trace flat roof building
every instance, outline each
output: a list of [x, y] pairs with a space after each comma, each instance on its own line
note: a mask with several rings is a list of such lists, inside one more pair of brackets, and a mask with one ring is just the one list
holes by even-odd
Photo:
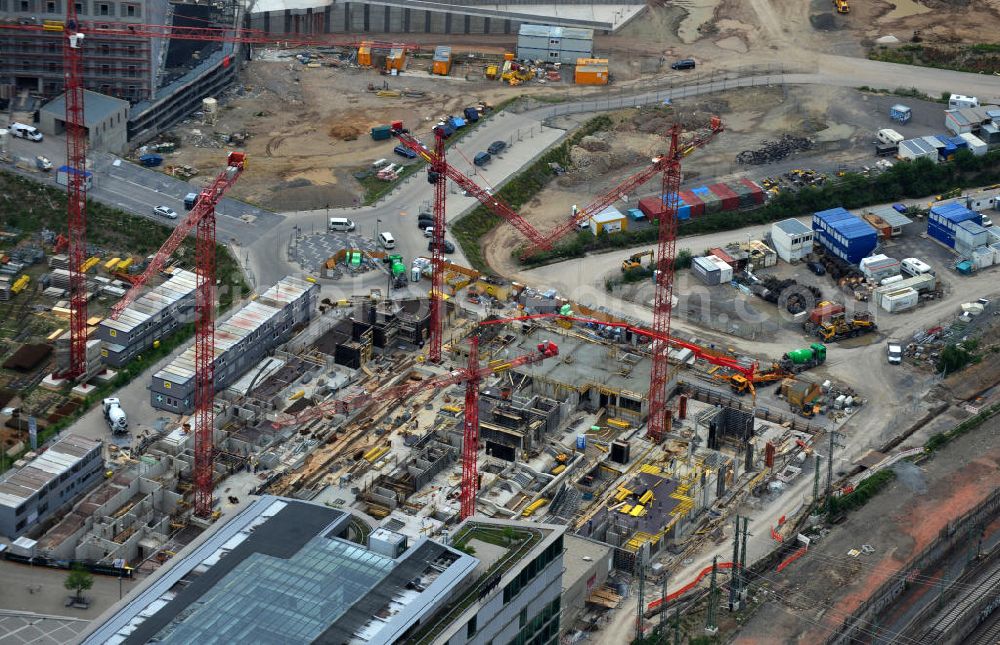
[[36, 456], [21, 468], [9, 472], [0, 483], [0, 534], [13, 540], [25, 533], [101, 481], [103, 462], [101, 458], [102, 445], [100, 441], [73, 434], [68, 434], [61, 437], [44, 452]]
[[101, 357], [104, 362], [115, 367], [123, 365], [139, 353], [151, 347], [156, 340], [162, 340], [174, 332], [178, 326], [193, 320], [194, 296], [198, 277], [190, 271], [176, 269], [167, 281], [139, 297], [115, 319], [107, 318], [101, 321], [96, 330], [96, 337], [102, 341]]
[[[215, 390], [220, 391], [233, 383], [275, 347], [287, 341], [299, 326], [309, 322], [316, 310], [320, 286], [293, 276], [287, 276], [232, 316], [216, 326], [214, 338], [215, 357], [214, 362]], [[193, 345], [153, 376], [150, 389], [151, 403], [154, 408], [180, 414], [188, 413], [193, 409], [195, 360]]]
[[[126, 153], [129, 110], [130, 106], [128, 101], [88, 90], [84, 90], [84, 110], [85, 128], [88, 138], [88, 148], [118, 154]], [[66, 113], [65, 94], [62, 94], [42, 107], [39, 113], [39, 128], [45, 135], [61, 135], [66, 131], [65, 123]]]
[[[382, 528], [370, 533], [367, 547], [347, 539], [351, 526], [362, 520], [345, 511], [310, 502], [263, 495], [228, 522], [215, 527], [202, 540], [181, 552], [161, 575], [149, 578], [132, 599], [96, 620], [82, 641], [87, 644], [190, 643], [335, 643], [339, 644], [448, 643], [526, 642], [552, 631], [536, 642], [556, 643], [558, 636], [563, 527], [543, 525], [522, 526], [517, 523], [468, 521], [456, 529], [453, 541], [476, 545], [477, 557], [425, 537], [408, 544], [406, 537]], [[496, 546], [509, 537], [510, 547]]]

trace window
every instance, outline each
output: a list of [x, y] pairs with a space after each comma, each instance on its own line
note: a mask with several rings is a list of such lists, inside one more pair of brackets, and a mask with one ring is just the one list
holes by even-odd
[[81, 15], [85, 13], [83, 3], [79, 2], [75, 2], [74, 4], [75, 10], [78, 15]]
[[111, 71], [110, 65], [106, 64], [105, 64], [101, 66], [101, 73], [106, 76], [110, 75]]
[[520, 611], [519, 616], [519, 627], [524, 627], [527, 621], [527, 608], [525, 607]]
[[26, 520], [21, 520], [16, 526], [14, 530], [19, 531], [23, 529], [26, 523]]
[[110, 10], [110, 4], [106, 3], [98, 3], [97, 8], [97, 15], [102, 16], [107, 16], [111, 15]]
[[136, 5], [128, 4], [123, 5], [125, 12], [125, 16], [130, 17], [136, 17], [138, 14]]
[[131, 65], [127, 67], [128, 75], [131, 77], [135, 77], [137, 72], [137, 70], [136, 66], [132, 65]]
[[101, 47], [101, 54], [105, 56], [107, 56], [111, 54], [111, 48], [109, 44], [102, 44]]
[[467, 635], [466, 637], [470, 639], [474, 637], [477, 631], [477, 615], [473, 615], [467, 624]]
[[46, 13], [57, 13], [56, 3], [51, 0], [46, 1]]
[[20, 3], [20, 9], [22, 12], [26, 12], [30, 11], [30, 4], [28, 0], [21, 0]]
[[127, 48], [127, 52], [129, 56], [135, 56], [137, 50], [135, 45], [128, 45]]

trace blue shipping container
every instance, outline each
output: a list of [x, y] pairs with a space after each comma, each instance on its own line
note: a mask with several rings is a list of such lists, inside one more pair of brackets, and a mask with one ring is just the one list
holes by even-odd
[[929, 222], [927, 232], [928, 236], [934, 239], [950, 248], [955, 248], [955, 243], [954, 234], [946, 228], [934, 222]]
[[834, 208], [814, 213], [812, 229], [818, 233], [817, 238], [822, 245], [833, 254], [852, 264], [858, 264], [862, 258], [868, 256], [877, 244], [877, 231], [865, 221], [842, 208]]

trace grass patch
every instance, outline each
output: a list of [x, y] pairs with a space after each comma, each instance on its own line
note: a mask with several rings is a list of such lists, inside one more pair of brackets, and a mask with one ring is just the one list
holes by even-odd
[[852, 492], [845, 495], [831, 497], [830, 503], [831, 515], [836, 515], [860, 508], [866, 504], [870, 499], [883, 490], [895, 479], [895, 472], [889, 469], [885, 469], [877, 472], [860, 483]]
[[967, 45], [955, 44], [921, 44], [916, 43], [893, 47], [881, 45], [870, 50], [868, 54], [869, 59], [878, 61], [975, 73], [991, 74], [1000, 67], [1000, 45], [989, 43]]
[[384, 181], [377, 178], [374, 172], [368, 172], [368, 174], [357, 180], [365, 191], [363, 200], [365, 205], [370, 205], [375, 203], [390, 193], [404, 181], [408, 177], [414, 174], [426, 164], [421, 160], [415, 160], [415, 162], [402, 167], [399, 173], [397, 179], [390, 181]]
[[924, 445], [925, 451], [932, 452], [943, 447], [953, 440], [978, 427], [986, 421], [1000, 413], [1000, 404], [996, 404], [983, 410], [978, 414], [966, 420], [947, 431], [932, 435]]
[[[608, 128], [612, 125], [611, 118], [602, 115], [592, 119], [578, 129], [560, 144], [547, 151], [533, 163], [512, 178], [499, 190], [498, 195], [514, 209], [519, 209], [545, 187], [557, 175], [549, 164], [554, 163], [567, 168], [570, 164], [569, 150], [584, 137]], [[501, 219], [485, 206], [480, 205], [467, 215], [458, 220], [451, 229], [470, 263], [477, 270], [489, 272], [490, 270], [484, 259], [480, 242], [494, 227], [501, 223]]]

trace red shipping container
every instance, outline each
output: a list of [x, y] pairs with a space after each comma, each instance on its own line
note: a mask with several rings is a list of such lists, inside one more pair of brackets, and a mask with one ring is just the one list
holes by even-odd
[[729, 211], [738, 210], [739, 206], [739, 196], [724, 184], [718, 183], [709, 186], [709, 190], [714, 194], [720, 197], [722, 201], [722, 211]]
[[765, 196], [762, 188], [754, 182], [745, 178], [741, 178], [739, 181], [743, 184], [751, 189], [755, 203], [762, 204], [764, 201]]
[[658, 219], [664, 210], [662, 200], [656, 196], [639, 199], [638, 208], [651, 220]]
[[690, 207], [690, 213], [691, 217], [703, 215], [705, 210], [704, 202], [696, 195], [690, 191], [680, 191], [679, 194], [684, 203]]

